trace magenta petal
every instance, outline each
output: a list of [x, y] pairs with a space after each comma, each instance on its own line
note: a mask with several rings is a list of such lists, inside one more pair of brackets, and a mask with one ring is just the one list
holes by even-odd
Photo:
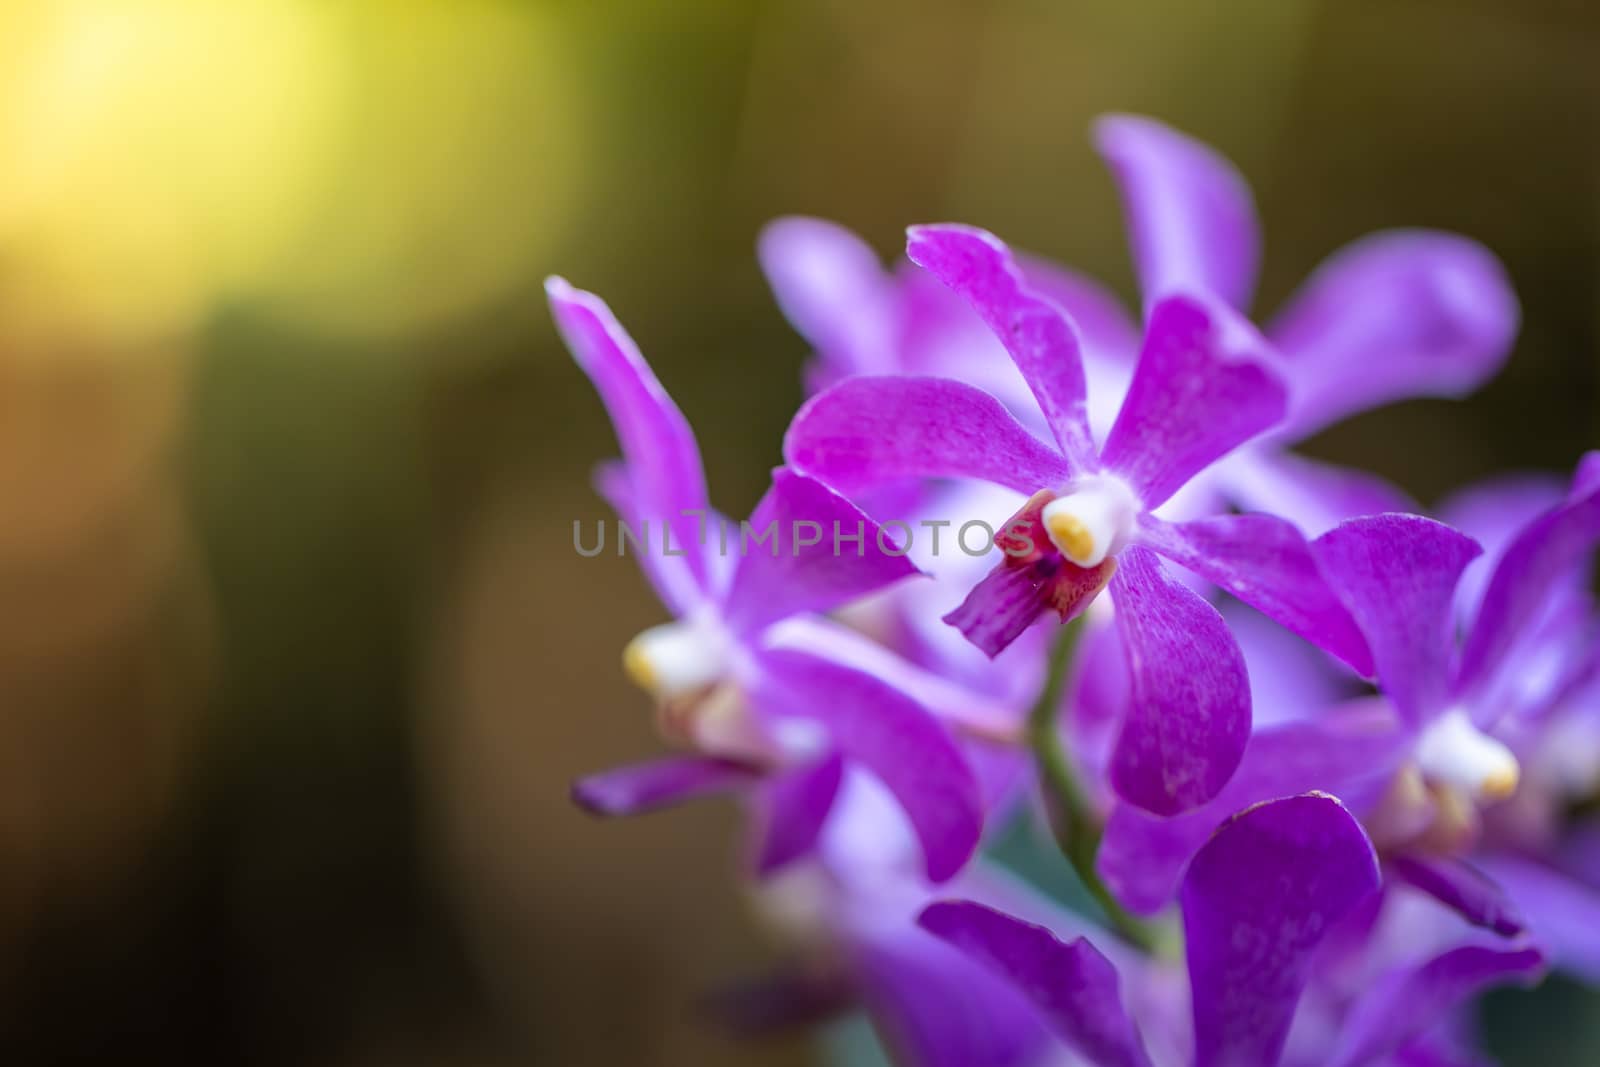
[[895, 1063], [914, 1067], [1039, 1067], [1050, 1060], [1055, 1043], [1027, 999], [1007, 982], [909, 922], [911, 916], [895, 916], [900, 925], [859, 935], [848, 947], [847, 959], [877, 1032]]
[[782, 311], [797, 331], [814, 347], [829, 371], [824, 377], [831, 381], [853, 374], [884, 374], [896, 372], [899, 323], [894, 280], [882, 267], [874, 250], [847, 228], [820, 219], [788, 216], [767, 224], [758, 241], [758, 259]]
[[1275, 321], [1268, 333], [1281, 354], [1294, 398], [1285, 434], [1297, 440], [1355, 413], [1401, 399], [1423, 396], [1459, 397], [1470, 393], [1498, 372], [1509, 353], [1518, 325], [1518, 304], [1506, 273], [1493, 254], [1476, 242], [1448, 233], [1412, 229], [1368, 235], [1331, 256], [1310, 278]]
[[1265, 350], [1251, 328], [1222, 305], [1175, 297], [1161, 300], [1150, 311], [1144, 343], [1129, 390], [1102, 452], [1102, 465], [1126, 478], [1148, 511], [1159, 506], [1206, 466], [1282, 420], [1288, 399], [1283, 385], [1272, 371], [1249, 355], [1249, 349]]
[[1123, 1005], [1116, 968], [1084, 937], [1065, 944], [1049, 930], [971, 901], [945, 901], [928, 906], [917, 921], [925, 929], [1009, 981], [1032, 1002], [1060, 1038], [1076, 1053], [1099, 1067], [1148, 1067], [1149, 1061], [1136, 1026]]
[[1195, 857], [1181, 891], [1195, 1030], [1195, 1067], [1270, 1067], [1278, 1061], [1298, 1001], [1309, 979], [1314, 951], [1331, 928], [1380, 886], [1375, 851], [1358, 823], [1334, 798], [1311, 794], [1267, 802], [1247, 810], [1226, 823]]
[[1551, 600], [1559, 582], [1570, 579], [1600, 543], [1600, 484], [1580, 486], [1560, 505], [1536, 519], [1510, 542], [1488, 583], [1476, 621], [1464, 647], [1457, 686], [1457, 696], [1468, 702], [1491, 683], [1522, 635]]
[[1387, 868], [1394, 877], [1433, 897], [1474, 925], [1488, 929], [1503, 937], [1515, 937], [1524, 932], [1526, 927], [1515, 907], [1498, 884], [1461, 858], [1402, 853], [1388, 857]]
[[[645, 525], [642, 520], [642, 506], [637, 499], [626, 462], [607, 461], [597, 465], [593, 479], [596, 490], [643, 543], [636, 548], [630, 544], [627, 553], [637, 560], [647, 579], [663, 603], [677, 616], [689, 614], [705, 599], [705, 592], [690, 565], [690, 552], [700, 555], [700, 546], [680, 546], [674, 543], [672, 553], [663, 553], [655, 524]], [[620, 528], [614, 533], [621, 538]]]
[[1471, 944], [1444, 953], [1419, 966], [1401, 968], [1380, 978], [1352, 1008], [1342, 1028], [1338, 1048], [1331, 1061], [1332, 1067], [1357, 1067], [1380, 1062], [1480, 992], [1492, 986], [1511, 982], [1529, 986], [1543, 976], [1546, 961], [1536, 948], [1501, 951]]
[[1291, 521], [1309, 536], [1317, 536], [1347, 519], [1389, 512], [1416, 513], [1422, 510], [1406, 493], [1371, 472], [1329, 464], [1268, 447], [1241, 450], [1214, 468], [1225, 492], [1240, 510], [1273, 514]]
[[751, 632], [778, 619], [803, 612], [825, 612], [919, 572], [905, 555], [905, 548], [856, 507], [817, 480], [780, 468], [774, 471], [772, 483], [749, 519], [752, 540], [729, 546], [728, 552], [738, 554], [737, 567], [724, 606], [724, 618], [735, 632]]
[[1356, 623], [1325, 580], [1302, 533], [1289, 522], [1267, 514], [1221, 516], [1171, 524], [1147, 515], [1141, 518], [1142, 544], [1214, 583], [1288, 629], [1349, 664], [1358, 673], [1369, 677], [1374, 671], [1372, 656]]
[[1456, 601], [1459, 617], [1466, 628], [1476, 616], [1493, 570], [1513, 540], [1540, 515], [1560, 505], [1568, 494], [1568, 488], [1559, 476], [1543, 473], [1501, 475], [1470, 486], [1448, 496], [1432, 510], [1437, 518], [1477, 541], [1484, 549], [1483, 556], [1467, 570], [1458, 586]]
[[1534, 942], [1545, 952], [1556, 967], [1580, 977], [1590, 984], [1600, 984], [1600, 926], [1594, 919], [1600, 912], [1600, 892], [1566, 873], [1555, 869], [1538, 860], [1509, 854], [1498, 854], [1482, 859], [1482, 866], [1486, 873], [1502, 886], [1528, 924]]
[[1174, 292], [1211, 293], [1243, 310], [1252, 298], [1260, 252], [1253, 199], [1249, 187], [1231, 163], [1209, 147], [1155, 120], [1131, 115], [1107, 115], [1096, 122], [1093, 134], [1096, 146], [1109, 165], [1120, 188], [1129, 227], [1134, 259], [1146, 305]]
[[1415, 723], [1444, 708], [1454, 643], [1453, 596], [1461, 572], [1481, 551], [1471, 539], [1433, 520], [1411, 515], [1383, 515], [1347, 521], [1312, 542], [1312, 551], [1331, 586], [1337, 590], [1367, 638], [1381, 686], [1407, 722]]
[[772, 775], [758, 795], [756, 874], [765, 876], [811, 852], [831, 810], [842, 781], [843, 761], [839, 753], [831, 753], [819, 760]]
[[1016, 261], [1026, 287], [1061, 308], [1076, 329], [1086, 357], [1103, 360], [1110, 364], [1131, 363], [1137, 354], [1140, 342], [1140, 328], [1121, 301], [1109, 288], [1086, 276], [1057, 264], [1015, 252]]
[[1001, 562], [975, 586], [959, 606], [941, 620], [954, 627], [991, 658], [1008, 648], [1032, 623], [1046, 613], [1054, 613], [1062, 623], [1081, 614], [1105, 586], [1116, 565], [1112, 559], [1091, 570], [1075, 566], [1058, 555], [1048, 555], [1020, 566], [1009, 560]]
[[923, 847], [928, 878], [938, 883], [958, 873], [974, 852], [982, 832], [984, 815], [979, 785], [971, 769], [945, 728], [930, 714], [899, 691], [869, 675], [812, 655], [791, 650], [769, 650], [760, 654], [756, 700], [769, 714], [805, 719], [820, 724], [838, 750], [880, 779], [904, 810]]
[[1007, 648], [1048, 611], [1045, 589], [1050, 579], [1038, 577], [1033, 567], [1012, 567], [1002, 563], [977, 583], [959, 606], [944, 616], [942, 621], [956, 628], [979, 649], [992, 658]]
[[739, 762], [699, 756], [677, 756], [620, 768], [579, 779], [572, 787], [573, 801], [590, 813], [606, 816], [630, 815], [658, 809], [698, 797], [739, 789], [760, 781], [761, 771]]
[[697, 443], [686, 420], [656, 378], [638, 348], [602, 300], [553, 276], [545, 284], [554, 319], [570, 351], [594, 384], [610, 416], [627, 465], [629, 490], [636, 509], [635, 519], [669, 524], [673, 549], [687, 553], [681, 558], [703, 588], [708, 576], [698, 547], [701, 518], [683, 513], [707, 510], [707, 491]]
[[1407, 736], [1390, 720], [1332, 715], [1326, 719], [1289, 722], [1254, 732], [1237, 771], [1214, 801], [1172, 818], [1158, 818], [1127, 804], [1116, 805], [1108, 818], [1096, 864], [1102, 878], [1124, 906], [1140, 914], [1154, 914], [1171, 901], [1194, 854], [1230, 814], [1266, 800], [1313, 791], [1335, 794], [1358, 812], [1379, 797], [1410, 748]]
[[1110, 778], [1120, 797], [1157, 815], [1172, 815], [1197, 806], [1215, 797], [1237, 768], [1249, 736], [1251, 712], [1248, 679], [1241, 653], [1216, 610], [1197, 594], [1165, 575], [1155, 555], [1132, 546], [1123, 552], [1111, 584], [1117, 626], [1129, 667], [1129, 705], [1111, 757]]
[[1086, 386], [1081, 351], [1076, 329], [1057, 306], [1026, 289], [1008, 247], [987, 232], [964, 225], [913, 226], [908, 232], [907, 256], [968, 301], [1006, 348], [1031, 389], [1058, 444], [1075, 469], [1092, 470], [1095, 466], [1095, 450], [1088, 423]]
[[953, 380], [916, 377], [866, 377], [846, 380], [818, 395], [800, 409], [786, 435], [783, 454], [790, 465], [848, 494], [910, 478], [972, 477], [1031, 494], [1040, 489], [1066, 484], [1072, 470], [1061, 456], [1027, 431], [991, 395]]

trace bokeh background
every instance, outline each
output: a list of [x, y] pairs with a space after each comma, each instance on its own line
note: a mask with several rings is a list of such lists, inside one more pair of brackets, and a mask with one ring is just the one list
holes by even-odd
[[[1089, 118], [1107, 109], [1150, 112], [1220, 146], [1255, 183], [1267, 237], [1262, 307], [1270, 310], [1327, 251], [1376, 227], [1426, 225], [1466, 231], [1503, 256], [1523, 300], [1525, 328], [1506, 373], [1471, 401], [1406, 403], [1327, 432], [1310, 450], [1382, 471], [1427, 501], [1464, 480], [1517, 466], [1565, 469], [1600, 430], [1600, 8], [1575, 0], [1127, 0], [724, 0], [522, 3], [463, 0], [4, 0], [0, 29], [0, 1062], [324, 1065], [797, 1065], [815, 1061], [809, 1039], [738, 1045], [700, 1023], [696, 998], [769, 953], [734, 884], [734, 813], [710, 804], [620, 824], [591, 822], [567, 803], [571, 777], [655, 750], [646, 704], [616, 669], [624, 640], [662, 615], [628, 561], [574, 557], [570, 522], [605, 515], [586, 479], [615, 446], [601, 408], [549, 325], [539, 284], [552, 271], [608, 296], [698, 430], [719, 506], [742, 515], [775, 462], [805, 351], [774, 310], [752, 254], [763, 221], [796, 211], [842, 220], [893, 256], [908, 222], [966, 220], [1133, 290], [1114, 192], [1086, 140]], [[1591, 995], [1560, 983], [1490, 1004], [1491, 1039], [1511, 1062], [1596, 1063]]]

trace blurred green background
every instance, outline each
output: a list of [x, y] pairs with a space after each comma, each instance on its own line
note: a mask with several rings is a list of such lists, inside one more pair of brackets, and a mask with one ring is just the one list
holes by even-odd
[[[0, 10], [0, 831], [0, 1063], [639, 1065], [807, 1064], [809, 1041], [735, 1045], [696, 1021], [694, 998], [768, 956], [734, 884], [734, 813], [711, 804], [626, 823], [593, 823], [567, 803], [571, 777], [655, 751], [646, 704], [616, 669], [623, 641], [663, 614], [626, 560], [574, 561], [569, 524], [605, 514], [586, 484], [591, 464], [616, 450], [603, 411], [549, 326], [539, 283], [553, 271], [608, 297], [698, 430], [719, 506], [738, 515], [757, 497], [798, 394], [804, 348], [775, 311], [752, 256], [758, 227], [779, 213], [821, 214], [855, 227], [891, 256], [907, 223], [961, 219], [1133, 289], [1114, 192], [1086, 140], [1089, 118], [1105, 110], [1146, 111], [1218, 145], [1254, 182], [1267, 233], [1262, 308], [1270, 311], [1328, 251], [1374, 228], [1415, 224], [1466, 231], [1505, 258], [1523, 301], [1525, 328], [1507, 372], [1469, 403], [1409, 403], [1331, 430], [1312, 451], [1387, 473], [1425, 501], [1466, 480], [1515, 466], [1563, 469], [1600, 435], [1600, 8], [1573, 0], [1244, 0], [1219, 13], [1189, 2], [843, 0], [512, 3], [481, 0], [7, 0]], [[1595, 1010], [1581, 990], [1496, 1001], [1496, 1044], [1543, 1062], [1593, 1062], [1571, 1020]]]

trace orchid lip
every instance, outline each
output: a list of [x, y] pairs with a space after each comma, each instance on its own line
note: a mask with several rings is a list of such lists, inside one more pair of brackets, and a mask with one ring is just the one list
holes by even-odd
[[1463, 709], [1453, 708], [1437, 719], [1424, 730], [1417, 743], [1416, 760], [1424, 775], [1429, 780], [1461, 789], [1478, 801], [1505, 799], [1515, 792], [1520, 778], [1520, 766], [1515, 756], [1506, 745], [1480, 730]]
[[1134, 492], [1122, 479], [1105, 473], [1079, 480], [1044, 506], [1041, 517], [1047, 536], [1068, 560], [1082, 568], [1093, 568], [1121, 550], [1131, 540], [1141, 505]]

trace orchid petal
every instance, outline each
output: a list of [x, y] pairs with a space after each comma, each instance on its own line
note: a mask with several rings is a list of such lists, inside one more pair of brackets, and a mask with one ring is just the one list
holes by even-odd
[[1019, 728], [1021, 712], [1016, 704], [976, 690], [945, 675], [911, 662], [858, 631], [828, 619], [804, 616], [784, 620], [764, 632], [761, 639], [762, 647], [806, 652], [873, 676], [899, 690], [938, 717], [976, 733], [998, 737], [1011, 735]]
[[912, 478], [967, 477], [989, 481], [1030, 495], [1041, 488], [1065, 484], [1072, 470], [1062, 457], [1023, 428], [992, 395], [948, 379], [912, 377], [866, 377], [847, 380], [819, 394], [800, 409], [785, 437], [784, 454], [789, 465], [847, 494]]
[[653, 373], [637, 346], [599, 296], [572, 287], [564, 279], [551, 277], [545, 286], [556, 324], [574, 358], [593, 382], [610, 416], [627, 465], [629, 493], [639, 520], [667, 523], [675, 550], [684, 552], [685, 564], [703, 589], [707, 581], [706, 565], [698, 550], [700, 522], [707, 509], [707, 491], [698, 447], [689, 425]]
[[[700, 546], [679, 544], [674, 532], [671, 551], [651, 534], [651, 530], [660, 528], [644, 517], [646, 513], [634, 489], [627, 463], [620, 461], [606, 461], [597, 465], [593, 477], [594, 487], [616, 513], [620, 522], [640, 540], [636, 550], [630, 552], [663, 604], [677, 616], [691, 614], [706, 598], [706, 592], [691, 566], [690, 558], [700, 557]], [[620, 525], [615, 534], [620, 540], [625, 536]]]
[[1002, 342], [1029, 385], [1054, 436], [1071, 465], [1080, 472], [1095, 469], [1095, 450], [1087, 415], [1087, 391], [1079, 339], [1075, 327], [1058, 307], [1027, 289], [1008, 248], [990, 233], [967, 226], [942, 225], [911, 227], [906, 255], [964, 298]]
[[1399, 880], [1433, 897], [1474, 925], [1487, 929], [1503, 937], [1514, 937], [1524, 932], [1526, 926], [1513, 904], [1499, 885], [1465, 861], [1456, 857], [1402, 853], [1388, 857], [1387, 869]]
[[593, 814], [605, 816], [633, 815], [666, 807], [691, 799], [741, 789], [757, 782], [761, 773], [758, 769], [735, 761], [699, 756], [677, 756], [615, 769], [579, 779], [572, 787], [572, 799], [581, 807]]
[[1284, 358], [1283, 371], [1294, 395], [1284, 437], [1296, 441], [1351, 415], [1401, 399], [1425, 396], [1460, 397], [1472, 392], [1497, 373], [1508, 355], [1518, 327], [1519, 306], [1504, 268], [1484, 246], [1463, 237], [1438, 231], [1406, 230], [1371, 234], [1337, 252], [1318, 268], [1267, 331]]
[[769, 714], [806, 719], [821, 725], [839, 751], [877, 777], [901, 805], [922, 845], [929, 879], [940, 883], [957, 873], [974, 852], [982, 832], [984, 816], [978, 782], [954, 741], [938, 721], [904, 694], [872, 676], [793, 649], [760, 651], [755, 699]]
[[1131, 364], [1138, 353], [1141, 330], [1119, 297], [1103, 284], [1088, 276], [1055, 263], [1019, 252], [1013, 252], [1025, 286], [1061, 309], [1075, 328], [1086, 358], [1091, 361], [1098, 360], [1110, 365]]
[[880, 526], [849, 502], [818, 481], [781, 467], [774, 471], [771, 486], [754, 511], [749, 523], [755, 539], [747, 542], [741, 530], [738, 563], [724, 606], [725, 619], [734, 632], [749, 633], [784, 617], [806, 612], [825, 612], [919, 572], [906, 556], [906, 548], [888, 539]]
[[1475, 625], [1464, 648], [1455, 692], [1466, 703], [1492, 682], [1523, 634], [1531, 628], [1561, 582], [1578, 577], [1577, 571], [1600, 543], [1600, 484], [1580, 485], [1564, 502], [1532, 522], [1509, 544], [1489, 581]]
[[1415, 724], [1444, 709], [1454, 640], [1452, 603], [1456, 584], [1464, 568], [1481, 552], [1477, 543], [1443, 524], [1417, 516], [1383, 515], [1347, 521], [1312, 542], [1312, 551], [1332, 588], [1336, 589], [1367, 638], [1381, 687], [1407, 722]]
[[1318, 536], [1346, 519], [1389, 512], [1414, 513], [1422, 510], [1407, 494], [1380, 477], [1369, 472], [1317, 461], [1294, 453], [1265, 446], [1239, 450], [1212, 468], [1225, 493], [1241, 510], [1270, 513], [1291, 521], [1309, 536]]
[[1159, 506], [1205, 467], [1282, 420], [1288, 395], [1276, 375], [1248, 353], [1265, 349], [1253, 330], [1226, 307], [1183, 297], [1168, 297], [1157, 302], [1150, 312], [1144, 343], [1129, 390], [1100, 457], [1105, 468], [1124, 476], [1149, 511]]
[[1482, 858], [1480, 864], [1486, 874], [1501, 885], [1529, 926], [1533, 942], [1546, 952], [1553, 965], [1592, 984], [1600, 984], [1600, 924], [1595, 923], [1595, 916], [1600, 913], [1600, 891], [1581, 881], [1538, 860], [1501, 853]]
[[1375, 801], [1410, 748], [1405, 734], [1395, 728], [1392, 720], [1378, 721], [1369, 716], [1331, 716], [1326, 719], [1284, 723], [1254, 733], [1236, 772], [1216, 798], [1195, 810], [1170, 818], [1157, 818], [1128, 804], [1115, 805], [1108, 819], [1095, 865], [1102, 878], [1124, 906], [1139, 914], [1152, 915], [1165, 906], [1177, 892], [1190, 860], [1215, 830], [1232, 813], [1267, 800], [1314, 791], [1336, 795], [1357, 811]]
[[1039, 1011], [1058, 1036], [1076, 1053], [1100, 1067], [1148, 1067], [1150, 1062], [1134, 1022], [1123, 1005], [1116, 968], [1083, 937], [1064, 944], [1049, 930], [972, 901], [948, 901], [931, 904], [918, 919], [922, 927], [985, 967], [1009, 980]]
[[1509, 474], [1487, 480], [1454, 493], [1440, 502], [1433, 512], [1440, 520], [1479, 542], [1485, 552], [1464, 573], [1458, 586], [1456, 600], [1459, 619], [1463, 629], [1469, 629], [1479, 610], [1492, 573], [1515, 538], [1540, 515], [1560, 505], [1567, 494], [1567, 488], [1557, 475], [1537, 474]]
[[1242, 656], [1217, 611], [1201, 597], [1164, 574], [1158, 560], [1145, 549], [1130, 547], [1122, 553], [1111, 586], [1118, 630], [1129, 665], [1129, 702], [1111, 760], [1111, 782], [1121, 797], [1157, 815], [1171, 815], [1197, 806], [1216, 796], [1237, 768], [1250, 732], [1249, 684]]
[[1226, 515], [1180, 523], [1167, 523], [1148, 515], [1140, 517], [1141, 544], [1212, 582], [1300, 636], [1349, 664], [1359, 674], [1370, 676], [1374, 669], [1372, 655], [1358, 626], [1325, 580], [1303, 535], [1291, 524], [1270, 514]]
[[1119, 185], [1130, 232], [1133, 256], [1146, 306], [1172, 293], [1212, 293], [1243, 311], [1248, 305], [1255, 285], [1260, 243], [1251, 191], [1234, 166], [1208, 146], [1152, 119], [1129, 115], [1108, 115], [1096, 121], [1092, 138]]
[[927, 1067], [1035, 1067], [1048, 1059], [1053, 1040], [1027, 999], [1009, 984], [917, 927], [873, 933], [856, 939], [847, 950], [863, 998], [884, 1046], [892, 1052], [895, 1062]]
[[1279, 1059], [1298, 1000], [1310, 977], [1313, 954], [1327, 932], [1381, 885], [1374, 849], [1356, 820], [1334, 798], [1310, 794], [1263, 803], [1230, 819], [1195, 856], [1181, 890], [1196, 1039], [1195, 1067], [1270, 1067]]
[[884, 270], [875, 251], [849, 229], [824, 220], [804, 217], [788, 217], [775, 220], [764, 227], [758, 242], [758, 259], [781, 309], [796, 331], [813, 346], [826, 372], [820, 376], [830, 382], [855, 374], [883, 374], [897, 372], [899, 313], [893, 277]]
[[1400, 968], [1383, 976], [1352, 1008], [1344, 1023], [1331, 1067], [1356, 1067], [1382, 1061], [1448, 1013], [1490, 986], [1512, 981], [1526, 986], [1535, 983], [1545, 972], [1545, 959], [1536, 948], [1502, 951], [1469, 944], [1444, 953], [1419, 966]]
[[1117, 563], [1112, 557], [1093, 568], [1082, 568], [1054, 554], [1017, 567], [1009, 560], [1000, 563], [968, 593], [961, 605], [943, 617], [943, 621], [957, 628], [977, 647], [992, 658], [999, 655], [1041, 616], [1053, 610], [1063, 623], [1084, 611], [1109, 581]]
[[758, 876], [766, 876], [812, 851], [839, 791], [843, 775], [843, 759], [836, 751], [819, 760], [773, 775], [758, 794], [757, 842], [755, 871]]

